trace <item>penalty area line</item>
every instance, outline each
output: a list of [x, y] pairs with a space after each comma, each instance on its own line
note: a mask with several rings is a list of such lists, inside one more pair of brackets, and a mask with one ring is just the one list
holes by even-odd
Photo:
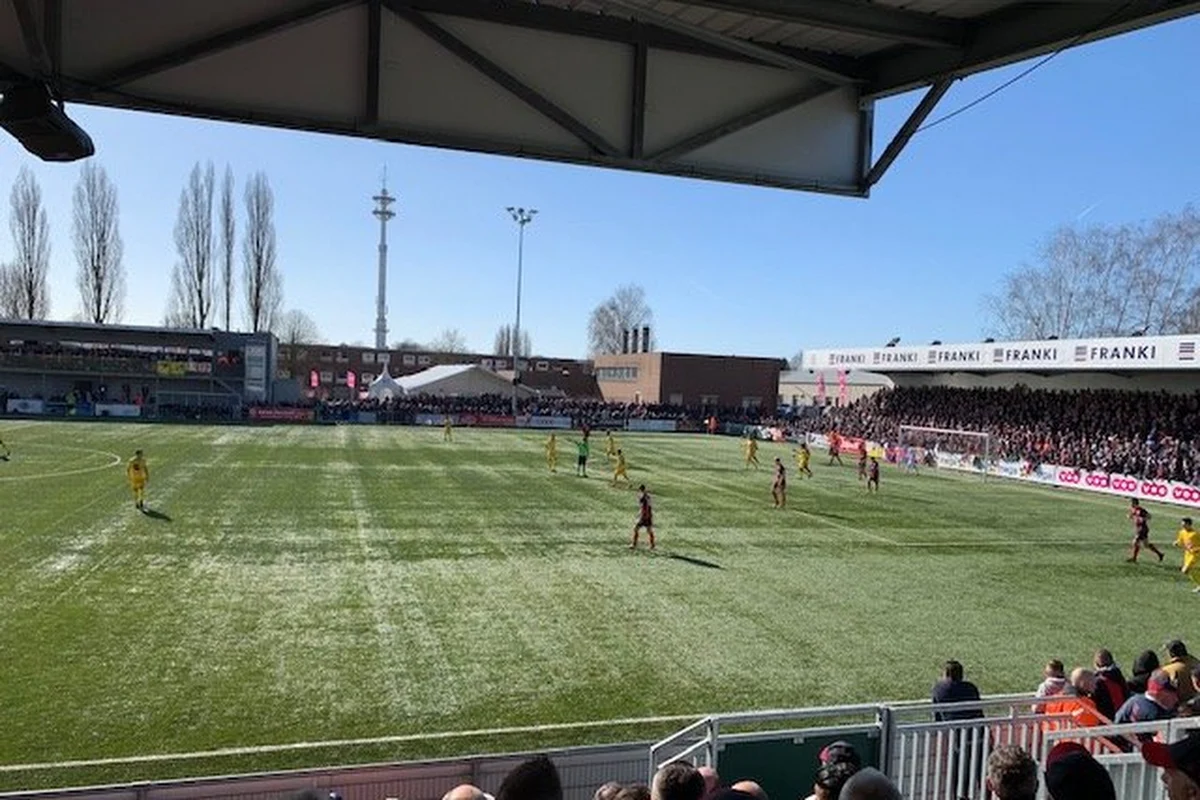
[[533, 733], [543, 733], [609, 727], [625, 727], [638, 725], [693, 721], [704, 718], [704, 714], [691, 714], [536, 725], [418, 734], [408, 734], [378, 737], [228, 748], [186, 753], [167, 753], [97, 759], [6, 765], [0, 765], [0, 773], [106, 766], [267, 754], [302, 750], [401, 743]]

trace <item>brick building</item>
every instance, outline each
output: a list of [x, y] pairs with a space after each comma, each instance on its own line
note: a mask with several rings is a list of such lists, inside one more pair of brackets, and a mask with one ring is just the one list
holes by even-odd
[[595, 376], [602, 396], [607, 401], [653, 404], [740, 407], [773, 407], [778, 397], [780, 373], [787, 365], [784, 359], [771, 358], [650, 352], [599, 355], [594, 359]]
[[[476, 353], [440, 353], [422, 350], [382, 350], [359, 346], [316, 344], [287, 345], [279, 345], [278, 379], [296, 378], [301, 394], [310, 397], [348, 399], [359, 389], [363, 389], [386, 369], [393, 378], [413, 374], [433, 366], [465, 364], [478, 365], [512, 378], [512, 358]], [[522, 359], [522, 382], [539, 393], [577, 397], [600, 397], [590, 361], [535, 356]]]

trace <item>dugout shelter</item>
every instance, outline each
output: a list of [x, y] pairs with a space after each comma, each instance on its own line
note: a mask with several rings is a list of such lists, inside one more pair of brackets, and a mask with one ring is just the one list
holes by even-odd
[[[73, 3], [62, 0], [5, 0], [0, 7], [0, 123], [31, 151], [58, 135], [87, 138], [50, 99], [625, 169], [866, 197], [956, 79], [978, 72], [1200, 11], [1198, 0], [1106, 0], [1031, 2], [1024, 0], [498, 0], [111, 0]], [[926, 87], [910, 116], [874, 159], [874, 105], [879, 98]], [[17, 102], [40, 92], [46, 98], [36, 115]], [[92, 143], [69, 154], [42, 151], [42, 158], [83, 158]]]

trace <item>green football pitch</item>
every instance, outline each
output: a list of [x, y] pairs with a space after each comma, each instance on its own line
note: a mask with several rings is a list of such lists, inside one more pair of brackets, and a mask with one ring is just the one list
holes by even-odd
[[[573, 476], [574, 448], [561, 436], [559, 473], [548, 473], [541, 448], [546, 433], [457, 429], [447, 444], [440, 429], [369, 427], [242, 427], [9, 421], [0, 428], [13, 453], [0, 474], [0, 766], [390, 736], [410, 737], [383, 747], [343, 747], [217, 759], [61, 770], [0, 771], [0, 788], [431, 756], [654, 737], [682, 725], [669, 723], [422, 738], [425, 734], [924, 697], [945, 658], [957, 657], [985, 693], [1032, 691], [1048, 658], [1086, 664], [1096, 646], [1109, 646], [1127, 669], [1136, 652], [1176, 636], [1194, 638], [1197, 598], [1178, 571], [1179, 555], [1124, 564], [1129, 530], [1121, 500], [942, 473], [911, 476], [885, 466], [881, 494], [867, 495], [851, 467], [830, 467], [814, 453], [812, 480], [797, 480], [789, 447], [764, 444], [761, 471], [744, 470], [737, 438], [621, 434], [633, 484], [646, 483], [654, 497], [659, 550], [628, 551], [637, 505], [634, 488], [612, 488], [598, 441], [588, 480]], [[150, 463], [149, 516], [134, 511], [121, 464], [137, 447], [145, 450]], [[771, 508], [769, 462], [783, 456], [791, 476], [788, 508]], [[1180, 510], [1151, 505], [1157, 543], [1169, 546]]]

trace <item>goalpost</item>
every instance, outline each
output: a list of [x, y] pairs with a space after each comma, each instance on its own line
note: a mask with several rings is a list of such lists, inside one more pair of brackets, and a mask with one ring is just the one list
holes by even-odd
[[993, 462], [992, 440], [990, 434], [980, 431], [947, 429], [910, 425], [900, 425], [898, 441], [901, 452], [899, 464], [911, 469], [923, 466], [933, 466], [971, 472], [987, 478], [987, 469]]

